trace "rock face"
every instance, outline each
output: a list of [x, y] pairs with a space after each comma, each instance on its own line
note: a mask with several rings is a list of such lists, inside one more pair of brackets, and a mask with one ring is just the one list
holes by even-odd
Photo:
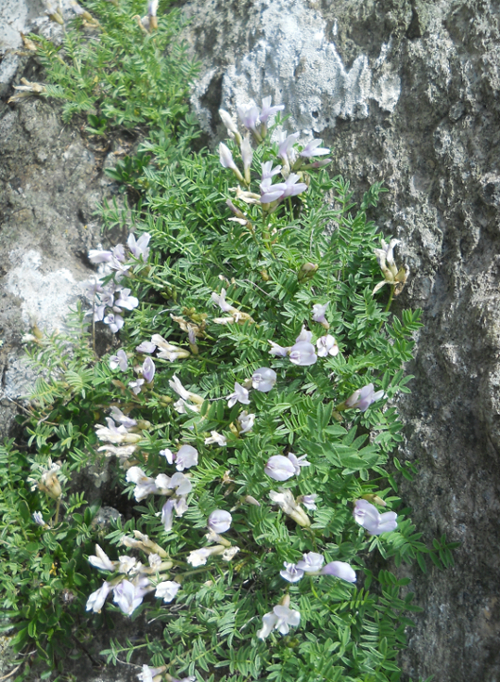
[[412, 395], [400, 402], [407, 438], [401, 454], [420, 468], [416, 481], [403, 487], [404, 500], [413, 510], [413, 519], [428, 538], [442, 536], [464, 543], [455, 553], [456, 566], [442, 573], [432, 567], [427, 577], [414, 570], [412, 586], [425, 613], [416, 618], [417, 627], [409, 632], [410, 648], [404, 655], [405, 672], [415, 680], [434, 674], [438, 682], [492, 682], [500, 679], [499, 522], [500, 445], [498, 356], [500, 349], [499, 297], [500, 253], [500, 171], [499, 167], [500, 7], [494, 0], [362, 0], [237, 0], [192, 1], [184, 6], [193, 18], [188, 38], [204, 69], [193, 99], [202, 121], [211, 136], [224, 134], [216, 118], [219, 105], [229, 109], [269, 94], [287, 105], [291, 129], [314, 132], [335, 149], [334, 171], [350, 179], [357, 197], [372, 182], [383, 180], [389, 191], [373, 215], [385, 233], [402, 239], [398, 257], [411, 270], [409, 285], [398, 306], [423, 307], [425, 327], [420, 335], [416, 360], [408, 370], [416, 375]]
[[[499, 402], [500, 302], [500, 149], [500, 7], [497, 0], [194, 0], [180, 3], [193, 20], [185, 35], [203, 68], [192, 102], [212, 142], [224, 134], [216, 113], [221, 105], [228, 109], [269, 95], [286, 104], [290, 128], [319, 136], [337, 152], [333, 170], [351, 180], [356, 199], [373, 181], [383, 181], [389, 191], [373, 214], [384, 233], [402, 239], [396, 258], [410, 269], [409, 284], [396, 307], [423, 307], [425, 326], [420, 335], [416, 360], [408, 370], [416, 375], [412, 395], [401, 400], [406, 438], [399, 457], [419, 464], [416, 480], [402, 488], [403, 499], [413, 510], [413, 519], [429, 540], [442, 534], [463, 544], [455, 553], [456, 567], [446, 571], [412, 572], [412, 587], [424, 612], [416, 617], [417, 627], [409, 632], [410, 648], [403, 655], [407, 677], [416, 680], [433, 674], [438, 682], [499, 682], [500, 674], [499, 524], [500, 438]], [[4, 214], [1, 236], [4, 356], [3, 395], [10, 381], [6, 362], [18, 362], [14, 350], [27, 319], [36, 314], [29, 286], [39, 290], [39, 308], [52, 305], [53, 292], [69, 301], [76, 282], [87, 277], [84, 253], [98, 241], [91, 211], [104, 191], [97, 161], [75, 128], [62, 126], [48, 103], [35, 102], [0, 111], [0, 146], [4, 153], [0, 174], [0, 206]]]

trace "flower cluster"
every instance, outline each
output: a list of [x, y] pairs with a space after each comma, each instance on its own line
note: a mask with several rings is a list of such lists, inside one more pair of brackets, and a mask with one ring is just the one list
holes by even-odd
[[[124, 326], [123, 310], [132, 310], [139, 305], [139, 301], [135, 296], [131, 296], [131, 289], [124, 286], [120, 280], [127, 277], [130, 269], [137, 261], [146, 263], [149, 255], [149, 247], [150, 235], [145, 233], [136, 241], [134, 234], [130, 234], [127, 241], [129, 252], [127, 257], [124, 244], [119, 244], [109, 250], [89, 250], [89, 261], [94, 264], [103, 264], [104, 272], [100, 279], [92, 281], [88, 287], [88, 292], [92, 299], [94, 307], [92, 313], [94, 322], [101, 321], [108, 325], [111, 331], [116, 333]], [[114, 271], [114, 277], [105, 284], [101, 280]]]
[[130, 546], [138, 546], [148, 554], [149, 566], [144, 565], [136, 559], [126, 555], [119, 557], [118, 561], [111, 561], [99, 545], [96, 545], [96, 555], [89, 556], [89, 563], [94, 567], [112, 574], [109, 580], [104, 581], [101, 587], [89, 596], [86, 607], [87, 611], [100, 612], [109, 594], [113, 592], [113, 600], [125, 615], [131, 615], [142, 602], [145, 596], [151, 592], [155, 592], [155, 597], [160, 598], [166, 603], [172, 602], [180, 588], [180, 583], [168, 580], [162, 580], [165, 571], [170, 570], [173, 565], [171, 561], [165, 560], [166, 554], [156, 543], [151, 542], [147, 536], [135, 531], [135, 539], [129, 538], [124, 538], [121, 543]]

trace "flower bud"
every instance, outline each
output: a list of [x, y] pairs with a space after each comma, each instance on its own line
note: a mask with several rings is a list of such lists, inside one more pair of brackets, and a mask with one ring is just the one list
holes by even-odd
[[318, 269], [319, 265], [308, 262], [303, 264], [298, 273], [298, 278], [299, 282], [302, 282], [312, 278], [315, 274]]

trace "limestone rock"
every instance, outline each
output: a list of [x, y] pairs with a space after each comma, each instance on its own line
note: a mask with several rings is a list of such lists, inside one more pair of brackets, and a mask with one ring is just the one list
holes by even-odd
[[185, 36], [204, 67], [192, 101], [212, 141], [226, 134], [216, 117], [219, 106], [234, 111], [235, 104], [256, 101], [269, 94], [286, 104], [290, 130], [312, 131], [335, 149], [334, 171], [350, 179], [356, 198], [373, 182], [383, 180], [389, 191], [373, 215], [385, 233], [403, 241], [397, 256], [410, 270], [409, 285], [397, 305], [423, 308], [425, 326], [420, 335], [416, 360], [407, 370], [415, 374], [411, 395], [399, 401], [405, 424], [406, 441], [400, 456], [418, 464], [419, 473], [414, 483], [401, 486], [404, 500], [413, 510], [413, 518], [428, 539], [442, 536], [464, 543], [455, 553], [456, 567], [441, 573], [433, 567], [426, 577], [414, 570], [412, 587], [425, 613], [416, 617], [417, 627], [409, 631], [410, 647], [403, 657], [406, 671], [414, 680], [434, 674], [439, 682], [479, 682], [500, 679], [499, 522], [500, 443], [499, 406], [500, 298], [498, 290], [500, 270], [500, 177], [499, 173], [500, 7], [495, 0], [251, 0], [193, 0], [183, 5], [193, 20]]

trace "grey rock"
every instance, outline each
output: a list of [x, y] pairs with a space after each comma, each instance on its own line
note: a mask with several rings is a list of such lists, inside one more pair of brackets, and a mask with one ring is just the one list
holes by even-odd
[[357, 198], [374, 181], [383, 181], [389, 191], [372, 215], [386, 234], [402, 239], [396, 258], [410, 270], [409, 284], [395, 308], [422, 306], [425, 326], [419, 335], [417, 357], [407, 370], [415, 375], [411, 396], [400, 398], [406, 439], [398, 457], [419, 464], [416, 482], [400, 484], [404, 502], [413, 509], [413, 519], [428, 541], [445, 533], [448, 539], [463, 542], [455, 554], [455, 568], [441, 572], [431, 567], [427, 576], [416, 569], [409, 572], [423, 614], [415, 616], [416, 628], [409, 630], [410, 648], [402, 655], [406, 674], [414, 679], [434, 674], [438, 682], [492, 682], [500, 679], [499, 522], [500, 441], [498, 356], [500, 352], [499, 295], [500, 255], [500, 173], [499, 169], [500, 7], [494, 0], [381, 0], [338, 0], [277, 2], [264, 0], [193, 2], [184, 5], [193, 20], [185, 36], [204, 68], [192, 100], [213, 143], [226, 135], [216, 116], [219, 105], [233, 111], [237, 103], [257, 102], [266, 94], [286, 103], [290, 130], [313, 131], [336, 150], [333, 171], [349, 178]]

